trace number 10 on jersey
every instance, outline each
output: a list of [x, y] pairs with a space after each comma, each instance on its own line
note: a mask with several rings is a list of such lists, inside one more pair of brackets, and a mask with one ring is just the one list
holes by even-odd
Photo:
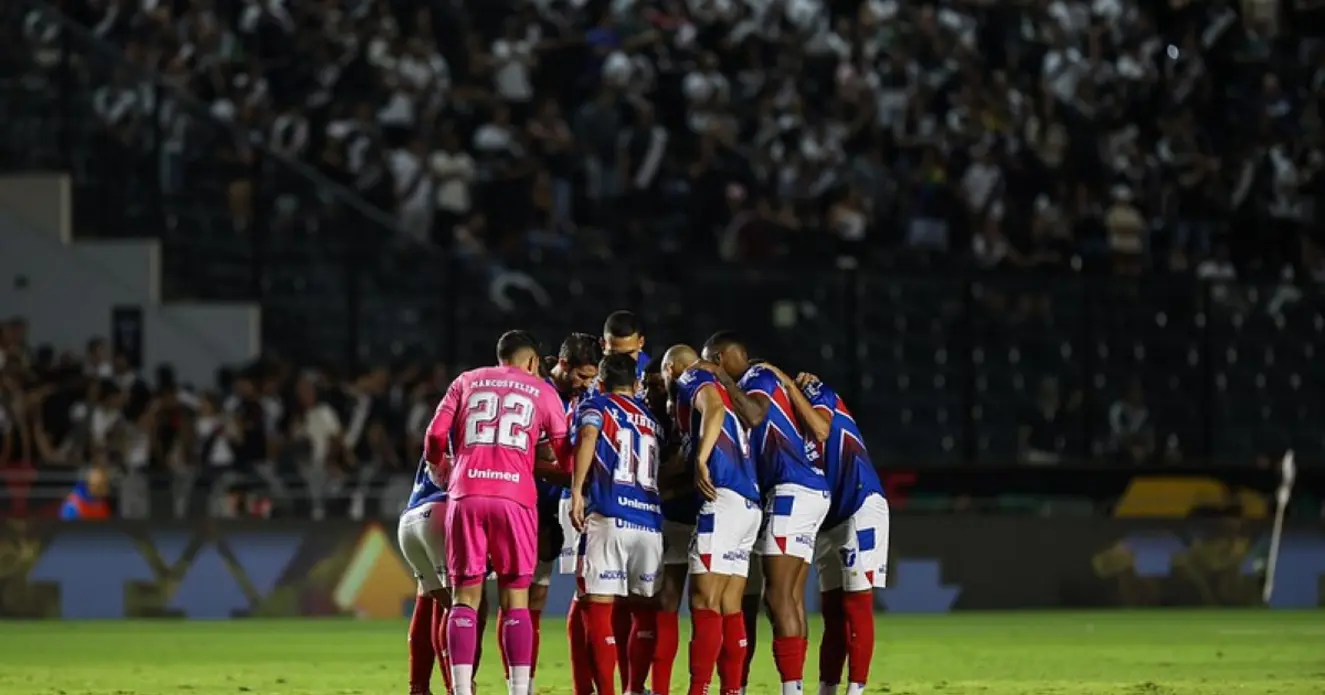
[[657, 491], [658, 451], [656, 436], [642, 433], [638, 434], [638, 446], [636, 446], [636, 432], [623, 427], [617, 430], [614, 442], [618, 457], [617, 467], [614, 473], [614, 483], [622, 485], [637, 485], [646, 491]]

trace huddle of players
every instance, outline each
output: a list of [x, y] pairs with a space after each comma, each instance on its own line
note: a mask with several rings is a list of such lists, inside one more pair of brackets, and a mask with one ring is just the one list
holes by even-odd
[[[511, 694], [528, 694], [536, 660], [537, 624], [554, 564], [577, 575], [578, 591], [567, 622], [576, 695], [614, 695], [618, 669], [627, 693], [645, 693], [648, 676], [655, 693], [668, 693], [679, 640], [678, 614], [688, 578], [691, 615], [690, 694], [706, 693], [717, 668], [723, 694], [741, 692], [746, 684], [761, 592], [774, 629], [773, 652], [785, 694], [800, 692], [808, 646], [804, 590], [811, 562], [818, 565], [825, 629], [820, 650], [821, 693], [834, 694], [849, 659], [848, 695], [863, 691], [873, 650], [873, 590], [886, 582], [888, 505], [855, 423], [839, 397], [812, 374], [792, 378], [772, 365], [750, 361], [744, 343], [734, 333], [715, 333], [699, 352], [678, 344], [652, 362], [642, 353], [644, 333], [630, 312], [615, 312], [605, 325], [600, 362], [597, 339], [577, 333], [565, 341], [544, 382], [557, 397], [564, 423], [481, 394], [517, 374], [538, 375], [537, 354], [511, 350], [511, 343], [533, 343], [524, 333], [507, 333], [497, 347], [500, 367], [465, 373], [455, 383], [473, 385], [444, 400], [433, 423], [411, 503], [401, 521], [401, 545], [420, 582], [420, 601], [411, 630], [411, 692], [426, 692], [432, 651], [442, 658], [449, 692], [471, 694], [483, 573], [474, 552], [496, 572], [502, 599], [500, 638]], [[526, 495], [530, 468], [541, 481], [533, 507], [509, 504], [520, 497], [490, 490], [501, 502], [476, 500], [483, 509], [469, 524], [455, 511], [469, 481], [519, 483], [519, 473], [467, 465], [453, 435], [475, 423], [496, 423], [493, 442], [525, 457]], [[475, 542], [479, 527], [497, 543]], [[541, 454], [532, 458], [529, 441], [540, 441]]]

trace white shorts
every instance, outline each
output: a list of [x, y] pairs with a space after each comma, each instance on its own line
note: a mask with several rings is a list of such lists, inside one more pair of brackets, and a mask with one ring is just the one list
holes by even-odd
[[816, 537], [829, 509], [830, 500], [828, 492], [815, 490], [797, 484], [783, 483], [774, 486], [768, 495], [764, 513], [765, 521], [756, 550], [761, 556], [789, 556], [798, 557], [808, 564], [815, 560]]
[[624, 597], [632, 595], [646, 597], [654, 597], [661, 588], [663, 560], [663, 538], [661, 533], [623, 520], [592, 514], [585, 520], [585, 528], [578, 558], [579, 588], [586, 594]]
[[820, 591], [843, 589], [848, 592], [857, 592], [886, 587], [889, 541], [889, 508], [886, 499], [876, 493], [867, 497], [861, 508], [845, 521], [820, 533], [817, 541], [815, 563], [818, 571]]
[[569, 496], [562, 496], [558, 502], [557, 521], [562, 531], [563, 543], [559, 550], [557, 559], [550, 561], [540, 561], [537, 566], [533, 580], [533, 584], [545, 587], [550, 586], [552, 575], [556, 573], [573, 575], [577, 574], [579, 540], [580, 534], [575, 529], [570, 519], [571, 500]]
[[681, 565], [688, 564], [689, 557], [688, 553], [691, 540], [694, 534], [695, 526], [687, 524], [664, 520], [663, 525], [663, 565]]
[[759, 531], [761, 514], [757, 503], [746, 499], [735, 492], [727, 489], [717, 489], [717, 500], [706, 502], [702, 505], [689, 548], [689, 574], [715, 574], [746, 577], [749, 570], [751, 554]]
[[411, 569], [421, 591], [432, 592], [448, 588], [446, 565], [445, 501], [425, 504], [402, 513], [398, 526], [398, 542], [404, 558]]

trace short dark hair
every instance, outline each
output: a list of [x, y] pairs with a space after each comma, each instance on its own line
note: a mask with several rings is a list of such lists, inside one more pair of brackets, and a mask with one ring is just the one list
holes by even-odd
[[599, 378], [601, 390], [607, 393], [618, 389], [634, 387], [637, 377], [636, 373], [637, 365], [636, 360], [628, 354], [622, 353], [612, 353], [603, 358], [599, 364]]
[[498, 340], [496, 350], [498, 361], [509, 362], [520, 352], [524, 350], [533, 350], [537, 355], [538, 351], [538, 342], [530, 332], [523, 330], [511, 330], [503, 334]]
[[560, 347], [558, 359], [565, 360], [570, 368], [574, 369], [589, 365], [595, 365], [603, 358], [603, 350], [600, 340], [596, 337], [586, 333], [573, 333], [563, 341]]
[[721, 330], [711, 335], [704, 344], [702, 349], [707, 352], [720, 352], [731, 345], [735, 345], [745, 348], [746, 344], [744, 340], [736, 331], [730, 330]]
[[612, 313], [606, 319], [603, 330], [603, 335], [618, 338], [624, 338], [644, 334], [644, 328], [641, 320], [632, 311], [620, 310]]

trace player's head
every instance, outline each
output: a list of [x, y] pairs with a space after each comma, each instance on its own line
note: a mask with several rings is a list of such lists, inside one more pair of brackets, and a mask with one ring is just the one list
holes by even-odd
[[619, 353], [628, 354], [637, 359], [645, 344], [645, 338], [643, 325], [641, 321], [633, 312], [622, 310], [611, 313], [605, 322], [603, 329], [602, 346], [605, 352], [614, 354]]
[[636, 371], [637, 367], [635, 359], [627, 353], [613, 353], [604, 356], [598, 366], [599, 381], [601, 391], [605, 393], [615, 393], [634, 394], [637, 387]]
[[662, 420], [662, 415], [666, 410], [667, 392], [662, 373], [662, 358], [654, 357], [645, 365], [641, 379], [645, 403], [658, 418]]
[[583, 393], [599, 374], [599, 364], [603, 356], [602, 346], [594, 336], [586, 333], [573, 333], [565, 339], [561, 345], [552, 375], [559, 389], [572, 393]]
[[663, 356], [660, 368], [661, 375], [665, 385], [670, 393], [676, 380], [687, 369], [699, 361], [699, 357], [692, 347], [682, 344], [678, 344], [669, 348]]
[[704, 359], [720, 366], [733, 378], [738, 378], [743, 375], [750, 365], [746, 344], [742, 338], [734, 331], [724, 330], [713, 334], [704, 344], [702, 355]]
[[533, 375], [539, 375], [540, 363], [537, 340], [528, 331], [518, 330], [513, 330], [505, 333], [499, 338], [496, 349], [498, 362], [502, 365], [518, 367]]

